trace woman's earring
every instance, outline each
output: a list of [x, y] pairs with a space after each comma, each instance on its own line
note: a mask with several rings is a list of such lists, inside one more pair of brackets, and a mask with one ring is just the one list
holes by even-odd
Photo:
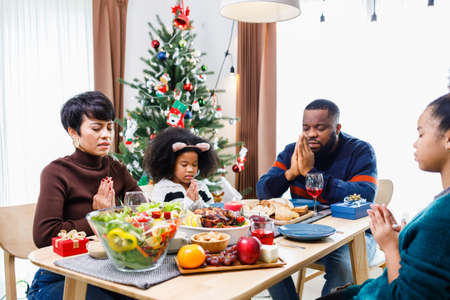
[[73, 137], [72, 140], [73, 144], [75, 148], [78, 148], [80, 144], [79, 142], [79, 138], [77, 137]]
[[199, 176], [200, 172], [200, 170], [198, 170], [195, 176], [195, 177]]

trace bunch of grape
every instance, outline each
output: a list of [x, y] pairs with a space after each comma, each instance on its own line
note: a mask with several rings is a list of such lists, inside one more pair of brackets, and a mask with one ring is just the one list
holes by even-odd
[[237, 246], [233, 245], [222, 251], [218, 254], [212, 254], [208, 252], [210, 251], [205, 251], [206, 255], [206, 259], [203, 265], [203, 267], [210, 266], [229, 266], [236, 262], [238, 258], [237, 250]]

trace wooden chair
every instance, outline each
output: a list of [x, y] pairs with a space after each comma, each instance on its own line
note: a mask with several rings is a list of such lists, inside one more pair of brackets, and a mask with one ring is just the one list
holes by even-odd
[[[313, 263], [307, 267], [300, 270], [299, 271], [297, 283], [297, 292], [300, 299], [301, 299], [305, 282], [310, 280], [325, 273], [325, 269], [323, 265]], [[376, 196], [374, 202], [378, 204], [384, 204], [387, 206], [390, 202], [392, 197], [393, 191], [393, 184], [391, 180], [387, 179], [380, 179], [378, 182], [378, 187]], [[384, 268], [385, 264], [385, 259], [384, 254], [377, 246], [377, 250], [374, 257], [369, 265], [369, 269], [376, 268]], [[306, 276], [306, 268], [317, 270], [311, 274]]]
[[5, 283], [6, 293], [6, 300], [17, 300], [15, 269], [15, 257], [27, 259], [29, 253], [38, 248], [33, 243], [32, 231], [35, 208], [36, 204], [32, 204], [18, 205], [16, 206], [0, 207], [0, 246], [4, 252]]

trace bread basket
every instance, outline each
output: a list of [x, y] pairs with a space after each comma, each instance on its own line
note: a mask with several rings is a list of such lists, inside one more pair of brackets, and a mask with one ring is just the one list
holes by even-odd
[[207, 250], [212, 253], [216, 253], [225, 250], [230, 240], [230, 235], [225, 233], [211, 231], [205, 232], [195, 234], [191, 236], [191, 243], [201, 245], [203, 249]]

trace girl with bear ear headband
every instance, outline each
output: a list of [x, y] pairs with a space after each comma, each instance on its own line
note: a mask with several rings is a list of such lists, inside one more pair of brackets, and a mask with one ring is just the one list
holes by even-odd
[[213, 203], [213, 198], [206, 185], [202, 182], [195, 179], [198, 174], [201, 178], [205, 178], [214, 173], [218, 166], [219, 160], [217, 154], [207, 141], [193, 134], [187, 129], [169, 127], [158, 134], [149, 144], [144, 155], [144, 168], [147, 174], [151, 176], [155, 184], [152, 194], [152, 200], [157, 201], [181, 201], [183, 206], [192, 210], [206, 206], [207, 201]]

